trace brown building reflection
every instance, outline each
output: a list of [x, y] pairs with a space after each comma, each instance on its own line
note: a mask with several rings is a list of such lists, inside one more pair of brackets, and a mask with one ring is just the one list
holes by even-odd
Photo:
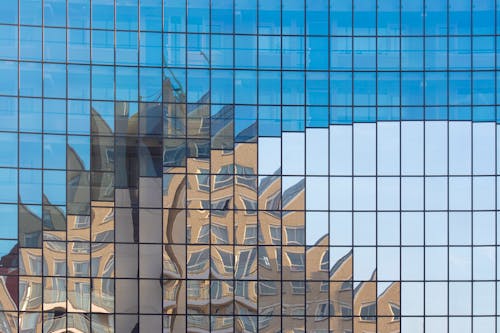
[[165, 80], [162, 99], [169, 103], [139, 103], [135, 111], [130, 103], [114, 103], [112, 124], [99, 109], [91, 109], [91, 134], [88, 144], [89, 157], [68, 144], [66, 182], [67, 204], [65, 208], [52, 205], [49, 197], [44, 197], [42, 209], [25, 205], [19, 206], [19, 243], [0, 259], [0, 301], [1, 307], [0, 332], [43, 332], [137, 332], [199, 332], [365, 332], [398, 332], [400, 328], [400, 282], [378, 283], [374, 272], [370, 281], [353, 281], [353, 250], [347, 250], [339, 260], [331, 263], [328, 230], [314, 245], [306, 244], [305, 183], [303, 176], [284, 182], [278, 169], [274, 175], [258, 175], [258, 148], [254, 125], [235, 134], [233, 106], [226, 106], [213, 110], [208, 94], [196, 104], [186, 104], [184, 94]]

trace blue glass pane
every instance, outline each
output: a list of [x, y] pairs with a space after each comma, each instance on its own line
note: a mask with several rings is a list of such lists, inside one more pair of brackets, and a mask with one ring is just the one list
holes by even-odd
[[33, 60], [42, 61], [42, 32], [41, 28], [37, 27], [24, 27], [24, 26], [20, 28], [20, 60]]
[[328, 105], [328, 72], [307, 72], [306, 79], [306, 103], [310, 105]]
[[139, 53], [140, 65], [153, 66], [161, 66], [163, 61], [162, 56], [162, 37], [161, 33], [141, 33], [139, 38], [140, 40], [140, 46]]
[[12, 169], [0, 168], [0, 187], [3, 189], [0, 192], [0, 202], [5, 202], [9, 203], [10, 202], [14, 203], [17, 202], [17, 169]]
[[425, 119], [428, 120], [447, 120], [448, 118], [448, 111], [447, 107], [426, 107], [425, 112]]
[[211, 33], [233, 33], [233, 14], [234, 0], [211, 0]]
[[234, 49], [235, 55], [234, 54], [235, 62], [235, 66], [238, 68], [255, 68], [257, 65], [257, 36], [235, 36], [235, 45]]
[[85, 28], [90, 28], [90, 2], [85, 0], [67, 0], [68, 12], [68, 26], [72, 27]]
[[298, 72], [284, 71], [282, 74], [282, 80], [283, 84], [282, 91], [282, 104], [295, 105], [304, 104], [305, 100], [304, 91], [304, 87], [305, 81], [304, 72]]
[[68, 71], [68, 97], [71, 98], [90, 99], [90, 66], [69, 65], [67, 69]]
[[44, 17], [44, 24], [47, 26], [66, 26], [66, 0], [44, 0], [44, 11], [43, 9]]
[[423, 0], [401, 0], [401, 29], [403, 35], [420, 35], [423, 33], [423, 29], [424, 15], [423, 16], [424, 9], [423, 4]]
[[281, 14], [280, 10], [281, 6], [280, 2], [276, 1], [258, 1], [258, 11], [259, 9], [258, 18], [258, 34], [281, 34]]
[[243, 104], [257, 104], [257, 73], [253, 71], [235, 71], [235, 102]]
[[235, 8], [235, 33], [246, 33], [251, 34], [256, 33], [257, 23], [257, 0], [239, 0], [234, 2]]
[[233, 103], [233, 72], [228, 70], [213, 70], [211, 73], [211, 103]]
[[471, 0], [455, 0], [450, 2], [449, 11], [449, 33], [454, 35], [461, 34], [471, 34]]
[[371, 107], [356, 107], [354, 108], [353, 121], [356, 122], [375, 122], [376, 120], [376, 109]]
[[258, 116], [259, 136], [281, 136], [281, 108], [273, 106], [259, 106], [258, 111]]
[[209, 32], [210, 23], [209, 18], [210, 20], [210, 6], [209, 4], [210, 0], [189, 0], [187, 9], [189, 14], [188, 17], [187, 27], [189, 32]]
[[44, 97], [51, 97], [66, 98], [66, 65], [58, 64], [45, 64], [44, 67], [43, 79], [44, 85]]
[[114, 68], [109, 66], [92, 66], [92, 98], [100, 100], [112, 100], [114, 97]]
[[161, 101], [162, 91], [162, 72], [161, 68], [141, 68], [139, 72], [140, 92], [139, 91], [141, 101]]
[[423, 109], [419, 107], [403, 107], [401, 110], [401, 120], [423, 120]]
[[68, 103], [68, 134], [90, 134], [90, 101], [70, 100]]
[[378, 8], [377, 15], [378, 13], [377, 22], [377, 33], [380, 35], [399, 35], [400, 29], [400, 6], [401, 8], [400, 0], [387, 0], [378, 2]]
[[[20, 12], [19, 18], [21, 24], [41, 25], [43, 16], [42, 13], [42, 8], [43, 2], [38, 0], [19, 0]], [[5, 3], [11, 5], [15, 4], [15, 2], [6, 1], [2, 3]], [[2, 14], [7, 14], [8, 11], [1, 10]], [[13, 16], [8, 19], [12, 20]]]
[[164, 2], [164, 30], [171, 32], [184, 32], [186, 29], [186, 0], [172, 0]]
[[377, 108], [377, 120], [382, 121], [398, 121], [400, 118], [400, 108], [398, 107], [381, 107]]
[[20, 69], [19, 78], [20, 81], [19, 92], [21, 96], [40, 97], [42, 96], [42, 63], [35, 63], [21, 62], [19, 65]]
[[[333, 70], [348, 70], [352, 68], [352, 37], [332, 37], [330, 41], [330, 48], [331, 52], [330, 57], [330, 68]], [[324, 57], [324, 53], [322, 56]]]
[[90, 170], [90, 136], [68, 136], [68, 168], [72, 167], [70, 163], [71, 163], [70, 156], [76, 156], [80, 167], [85, 170]]
[[168, 66], [181, 67], [185, 66], [186, 60], [186, 35], [182, 34], [176, 34], [170, 33], [163, 35], [164, 51], [163, 58], [164, 64]]
[[429, 35], [443, 35], [447, 34], [447, 0], [435, 0], [437, 1], [425, 2], [425, 33]]
[[95, 30], [97, 28], [106, 29], [114, 29], [114, 5], [113, 1], [105, 0], [92, 0], [91, 5], [92, 3], [92, 26]]
[[283, 131], [303, 131], [305, 126], [305, 108], [300, 106], [288, 106], [282, 108], [283, 125]]
[[488, 122], [495, 121], [496, 116], [495, 112], [495, 108], [491, 106], [477, 106], [473, 108], [473, 115], [472, 117], [473, 121], [484, 121]]
[[5, 95], [17, 95], [18, 89], [18, 74], [17, 76], [18, 67], [16, 62], [8, 61], [0, 61], [0, 72], [3, 78], [0, 82], [0, 92]]
[[328, 127], [329, 123], [329, 109], [326, 107], [307, 107], [306, 112], [306, 127]]
[[310, 35], [327, 35], [329, 30], [328, 29], [328, 20], [329, 0], [318, 0], [316, 1], [306, 1], [306, 33]]
[[423, 105], [423, 77], [421, 73], [410, 73], [401, 73], [401, 79], [402, 83], [401, 100], [402, 105]]
[[334, 107], [330, 109], [331, 116], [330, 114], [331, 124], [351, 124], [352, 122], [353, 109], [350, 107]]
[[19, 121], [20, 127], [20, 131], [33, 132], [42, 132], [42, 104], [40, 99], [21, 98], [19, 103], [20, 105], [19, 109], [20, 111]]
[[95, 64], [114, 64], [114, 35], [113, 31], [104, 31], [92, 30], [92, 49], [91, 47], [92, 54], [92, 62]]
[[44, 162], [43, 164], [44, 168], [55, 169], [65, 169], [66, 165], [66, 137], [62, 135], [44, 135], [43, 140], [43, 156]]
[[450, 105], [449, 110], [449, 120], [471, 120], [471, 108], [467, 106], [468, 107], [451, 107]]
[[235, 122], [234, 126], [235, 136], [235, 142], [246, 142], [255, 141], [257, 136], [257, 107], [253, 106], [236, 106], [235, 111]]
[[300, 0], [282, 0], [282, 34], [304, 34], [304, 1]]
[[259, 103], [264, 104], [269, 104], [276, 105], [281, 103], [281, 73], [277, 71], [259, 71], [258, 77], [259, 81], [258, 87], [259, 91]]
[[15, 133], [0, 133], [0, 145], [2, 148], [0, 151], [0, 167], [17, 167], [18, 163], [17, 158], [17, 145], [18, 135]]
[[0, 58], [10, 60], [17, 60], [18, 39], [17, 36], [18, 31], [17, 26], [0, 25]]
[[316, 70], [328, 70], [328, 57], [324, 57], [328, 52], [328, 38], [324, 37], [308, 37], [306, 43], [307, 48], [306, 57], [306, 65], [307, 69]]
[[18, 113], [18, 102], [17, 98], [13, 97], [0, 97], [0, 130], [5, 131], [17, 131], [18, 127], [18, 119], [17, 121]]
[[336, 1], [330, 2], [330, 34], [335, 35], [352, 35], [353, 31], [352, 16], [352, 0], [346, 0], [344, 1]]
[[162, 0], [140, 0], [140, 30], [161, 31], [162, 29]]
[[72, 29], [68, 31], [68, 43], [67, 47], [68, 57], [68, 62], [85, 63], [89, 63], [90, 59], [90, 31], [81, 29]]
[[138, 30], [138, 0], [116, 0], [115, 10], [116, 14], [116, 28], [126, 30]]
[[473, 18], [473, 34], [495, 34], [495, 0], [472, 0]]
[[43, 194], [47, 199], [49, 204], [60, 205], [64, 205], [66, 202], [66, 171], [60, 171], [44, 170], [43, 175]]
[[352, 74], [347, 72], [332, 72], [330, 76], [330, 90], [330, 102], [332, 105], [343, 106], [348, 105], [352, 105], [352, 96], [353, 98], [352, 90], [353, 92]]
[[354, 10], [354, 20], [353, 24], [354, 28], [354, 35], [374, 35], [376, 28], [376, 0], [354, 0], [353, 6]]
[[[17, 239], [18, 235], [18, 214], [17, 205], [0, 204], [0, 213], [2, 217], [2, 222], [0, 230], [0, 239]], [[5, 253], [4, 250], [0, 250], [3, 253]]]
[[66, 101], [59, 99], [44, 99], [44, 108], [43, 112], [44, 116], [43, 119], [44, 129], [44, 133], [49, 133], [66, 134]]
[[27, 204], [42, 204], [42, 170], [28, 170], [24, 169], [19, 171], [19, 186], [20, 202]]
[[0, 23], [17, 24], [18, 14], [18, 6], [17, 1], [2, 1], [2, 3], [0, 3]]

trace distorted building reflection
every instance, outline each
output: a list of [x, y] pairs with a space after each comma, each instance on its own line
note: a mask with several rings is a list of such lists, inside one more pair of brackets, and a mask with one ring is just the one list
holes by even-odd
[[255, 122], [236, 130], [234, 106], [210, 106], [210, 95], [206, 94], [196, 104], [187, 104], [182, 89], [175, 88], [176, 83], [167, 79], [163, 83], [163, 99], [169, 103], [130, 103], [120, 102], [91, 108], [91, 136], [67, 143], [66, 206], [52, 204], [50, 195], [43, 195], [42, 206], [19, 204], [19, 243], [12, 241], [0, 260], [0, 303], [3, 311], [0, 323], [1, 332], [59, 332], [134, 332], [139, 331], [162, 332], [329, 332], [396, 332], [400, 330], [399, 281], [377, 282], [375, 270], [370, 281], [353, 281], [353, 248], [339, 248], [329, 242], [329, 230], [319, 230], [316, 244], [306, 243], [306, 224], [305, 176], [283, 177], [280, 168], [272, 174], [263, 175], [258, 173], [258, 147]]

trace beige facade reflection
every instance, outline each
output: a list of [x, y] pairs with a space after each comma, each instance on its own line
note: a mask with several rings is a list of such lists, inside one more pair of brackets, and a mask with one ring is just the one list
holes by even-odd
[[67, 162], [67, 210], [53, 205], [45, 197], [42, 215], [29, 206], [20, 205], [20, 241], [1, 259], [0, 304], [3, 311], [0, 323], [1, 332], [58, 332], [159, 332], [163, 328], [163, 332], [329, 332], [400, 332], [400, 282], [377, 283], [375, 271], [370, 281], [353, 281], [353, 254], [349, 248], [336, 262], [331, 262], [329, 238], [327, 233], [313, 245], [306, 244], [305, 181], [303, 177], [284, 180], [279, 169], [272, 175], [258, 176], [258, 147], [254, 140], [236, 140], [233, 136], [234, 110], [227, 106], [215, 112], [208, 107], [209, 98], [205, 97], [196, 105], [186, 104], [182, 92], [175, 91], [167, 80], [164, 85], [164, 99], [173, 102], [163, 106], [158, 103], [141, 104], [135, 114], [127, 103], [114, 104], [115, 117], [113, 127], [93, 108], [91, 113], [92, 125], [90, 169], [76, 150], [68, 145]]

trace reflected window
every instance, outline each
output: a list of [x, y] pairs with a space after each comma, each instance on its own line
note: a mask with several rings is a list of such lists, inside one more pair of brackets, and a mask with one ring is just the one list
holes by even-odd
[[233, 271], [234, 264], [233, 263], [233, 254], [230, 252], [224, 251], [220, 249], [217, 249], [221, 259], [225, 273], [232, 273]]
[[365, 305], [361, 307], [360, 314], [362, 320], [369, 321], [376, 321], [376, 303], [370, 303], [372, 304]]
[[198, 169], [198, 173], [196, 176], [198, 184], [198, 188], [200, 191], [209, 192], [210, 190], [210, 185], [209, 183], [210, 179], [209, 170], [207, 169], [200, 169], [202, 168]]
[[230, 164], [228, 165], [222, 166], [218, 172], [219, 173], [215, 176], [214, 189], [218, 189], [233, 185], [232, 184], [232, 180], [233, 166], [234, 165]]
[[209, 254], [209, 250], [208, 248], [197, 252], [194, 252], [191, 254], [187, 263], [187, 267], [190, 272], [198, 272], [204, 269], [206, 266], [208, 262]]
[[282, 193], [278, 192], [268, 198], [266, 202], [266, 210], [271, 211], [280, 210], [281, 208], [281, 194]]
[[306, 283], [303, 281], [292, 281], [291, 280], [292, 294], [299, 295], [305, 294], [306, 290]]
[[75, 262], [74, 260], [73, 265], [74, 276], [80, 277], [89, 275], [89, 262], [85, 261], [81, 262]]
[[392, 304], [389, 304], [390, 309], [393, 315], [393, 321], [399, 321], [400, 319], [400, 307], [398, 305], [394, 304], [390, 303]]
[[341, 315], [343, 318], [344, 319], [348, 320], [352, 319], [352, 313], [353, 315], [352, 308], [353, 307], [342, 305], [341, 308]]
[[344, 281], [341, 286], [340, 290], [352, 290], [353, 284], [351, 280], [346, 280], [348, 281]]
[[271, 243], [274, 245], [280, 245], [281, 243], [281, 227], [279, 226], [270, 225], [269, 228], [270, 229]]
[[257, 188], [257, 184], [256, 177], [252, 176], [255, 174], [253, 168], [239, 165], [236, 165], [236, 183], [242, 185], [246, 186], [255, 191]]
[[328, 271], [329, 269], [329, 250], [325, 251], [322, 257], [320, 265], [320, 270], [323, 271]]
[[54, 260], [54, 275], [58, 276], [62, 276], [66, 275], [66, 261]]
[[228, 231], [226, 226], [216, 224], [212, 224], [212, 233], [214, 237], [213, 243], [216, 244], [228, 244], [229, 240]]
[[318, 304], [316, 311], [316, 321], [327, 319], [328, 317], [329, 316], [334, 314], [334, 308], [333, 303], [329, 302], [324, 302], [326, 303], [322, 303]]
[[258, 250], [259, 252], [259, 265], [267, 269], [271, 269], [271, 266], [270, 261], [268, 256], [266, 247], [260, 245]]
[[208, 244], [209, 242], [209, 231], [210, 227], [209, 224], [205, 224], [201, 226], [198, 237], [198, 243]]
[[243, 243], [249, 245], [253, 245], [257, 244], [257, 236], [258, 238], [259, 243], [263, 243], [264, 241], [262, 232], [260, 228], [260, 224], [257, 228], [257, 224], [250, 224], [245, 226], [245, 237]]
[[329, 283], [328, 281], [325, 281], [321, 282], [320, 288], [320, 292], [324, 293], [329, 291]]
[[90, 216], [76, 216], [75, 221], [74, 228], [77, 229], [85, 229], [90, 227]]
[[305, 232], [304, 227], [285, 227], [285, 229], [287, 237], [287, 244], [290, 245], [304, 245], [305, 241]]
[[[300, 306], [298, 307], [292, 308], [290, 312], [290, 315], [297, 318], [298, 319], [303, 319], [303, 318], [305, 314], [305, 308], [304, 306]], [[302, 332], [304, 332], [303, 329]]]
[[237, 259], [236, 278], [241, 278], [249, 275], [256, 269], [254, 268], [253, 268], [256, 258], [256, 248], [251, 248], [253, 249], [241, 251]]
[[278, 290], [275, 281], [260, 281], [259, 284], [259, 295], [266, 295], [264, 296], [276, 295], [278, 294]]
[[290, 263], [290, 270], [293, 271], [304, 271], [305, 263], [305, 255], [304, 253], [300, 253], [286, 252], [287, 255]]
[[255, 200], [249, 199], [243, 196], [240, 196], [245, 208], [245, 214], [248, 215], [256, 215], [257, 213], [257, 201]]

